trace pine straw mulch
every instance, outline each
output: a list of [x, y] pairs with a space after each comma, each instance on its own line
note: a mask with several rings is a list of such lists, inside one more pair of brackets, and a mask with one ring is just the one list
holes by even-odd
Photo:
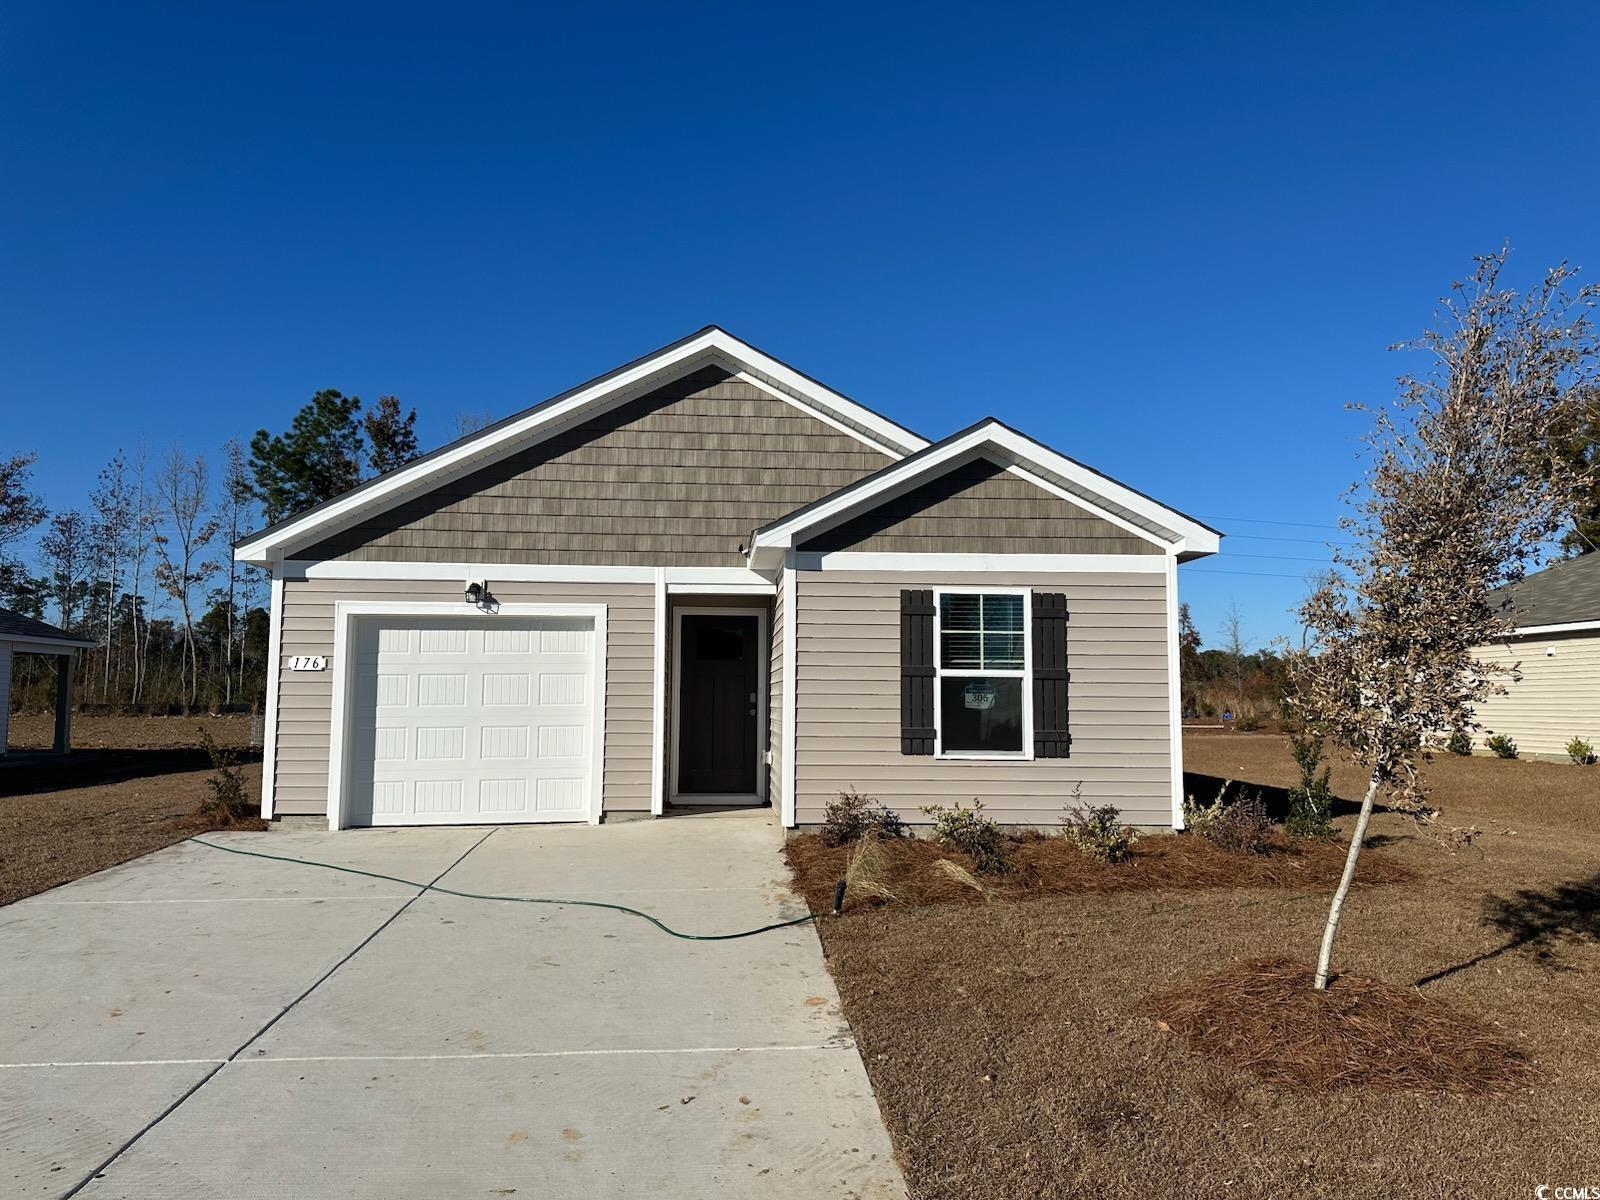
[[[1315, 888], [1332, 890], [1342, 871], [1347, 847], [1339, 842], [1276, 836], [1261, 854], [1230, 852], [1196, 836], [1158, 834], [1138, 840], [1126, 862], [1097, 865], [1063, 837], [1037, 834], [1020, 836], [1013, 844], [1009, 875], [980, 875], [969, 857], [929, 839], [911, 837], [853, 846], [829, 847], [815, 834], [799, 834], [787, 840], [785, 852], [796, 886], [816, 913], [831, 909], [836, 881], [850, 878], [844, 910], [888, 903], [921, 905], [1023, 899], [1051, 895], [1161, 889], [1258, 888]], [[1402, 883], [1414, 878], [1413, 870], [1369, 846], [1361, 855], [1356, 880], [1363, 885]]]
[[1162, 1029], [1180, 1034], [1193, 1050], [1250, 1071], [1271, 1083], [1320, 1090], [1350, 1088], [1480, 1094], [1526, 1086], [1536, 1077], [1531, 1063], [1502, 1039], [1471, 1018], [1414, 990], [1355, 975], [1334, 976], [1327, 991], [1313, 990], [1314, 967], [1286, 956], [1244, 960], [1224, 970], [1147, 999], [1145, 1008]]

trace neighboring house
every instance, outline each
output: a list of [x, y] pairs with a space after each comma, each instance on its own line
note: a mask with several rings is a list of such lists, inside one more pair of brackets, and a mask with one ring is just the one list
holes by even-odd
[[1482, 739], [1493, 733], [1511, 736], [1523, 756], [1567, 759], [1566, 743], [1576, 735], [1600, 748], [1600, 553], [1559, 562], [1496, 593], [1500, 603], [1509, 609], [1517, 627], [1503, 643], [1478, 648], [1475, 655], [1483, 661], [1520, 665], [1521, 680], [1501, 682], [1507, 693], [1489, 698], [1477, 708], [1476, 717], [1482, 728], [1476, 750], [1483, 751]]
[[264, 815], [326, 814], [331, 826], [597, 820], [690, 806], [772, 803], [785, 826], [816, 824], [837, 792], [854, 788], [923, 823], [922, 804], [979, 799], [1003, 822], [1053, 824], [1078, 787], [1084, 803], [1112, 803], [1142, 826], [1181, 821], [1176, 564], [1218, 550], [1219, 533], [990, 419], [934, 444], [712, 326], [239, 542], [236, 556], [272, 571]]
[[62, 754], [70, 750], [72, 678], [74, 658], [77, 650], [94, 645], [91, 641], [77, 637], [54, 626], [8, 609], [0, 608], [0, 758], [7, 754], [11, 705], [11, 690], [15, 654], [38, 654], [53, 657], [56, 663], [56, 702], [53, 750]]

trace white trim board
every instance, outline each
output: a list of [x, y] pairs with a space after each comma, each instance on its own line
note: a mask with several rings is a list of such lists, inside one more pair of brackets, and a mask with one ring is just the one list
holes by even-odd
[[796, 709], [798, 689], [797, 632], [799, 617], [797, 602], [797, 578], [794, 569], [786, 569], [783, 573], [784, 620], [783, 647], [784, 673], [782, 683], [781, 739], [782, 743], [782, 780], [780, 792], [780, 822], [787, 829], [797, 825], [797, 714]]
[[845, 552], [814, 553], [789, 551], [788, 559], [798, 570], [884, 572], [1028, 572], [1051, 573], [1134, 573], [1159, 574], [1166, 571], [1168, 554], [1128, 555], [1050, 555], [1022, 554], [1014, 555]]
[[1600, 620], [1587, 620], [1581, 621], [1514, 628], [1504, 636], [1508, 638], [1518, 638], [1567, 633], [1600, 631]]
[[315, 560], [289, 560], [282, 564], [282, 577], [294, 581], [310, 579], [455, 581], [464, 584], [470, 580], [512, 582], [641, 583], [653, 584], [661, 571], [669, 584], [704, 588], [731, 586], [766, 587], [769, 595], [774, 583], [771, 576], [743, 567], [666, 567], [621, 565], [440, 563], [426, 562]]
[[1179, 620], [1180, 608], [1177, 585], [1177, 557], [1175, 553], [1164, 557], [1166, 571], [1168, 684], [1169, 696], [1169, 730], [1172, 800], [1172, 828], [1179, 831], [1184, 828], [1183, 807], [1184, 793], [1183, 782], [1182, 704], [1179, 641]]
[[[672, 672], [670, 742], [668, 749], [670, 758], [669, 796], [672, 803], [739, 806], [763, 804], [768, 798], [765, 745], [768, 724], [770, 621], [765, 606], [677, 606], [671, 613]], [[679, 787], [679, 750], [683, 728], [681, 707], [683, 617], [694, 615], [756, 617], [758, 624], [754, 651], [756, 655], [756, 694], [754, 781], [754, 793], [681, 793]]]
[[262, 818], [269, 820], [274, 816], [274, 799], [279, 690], [283, 668], [282, 653], [282, 630], [284, 615], [284, 580], [280, 571], [274, 571], [270, 580], [268, 671], [266, 684], [262, 782]]
[[655, 573], [652, 636], [652, 695], [651, 814], [658, 817], [664, 814], [667, 771], [666, 740], [666, 708], [668, 628], [668, 587], [664, 568], [656, 568]]
[[413, 617], [492, 622], [498, 618], [575, 617], [592, 619], [594, 631], [593, 644], [591, 780], [588, 823], [598, 825], [603, 811], [604, 755], [606, 716], [607, 605], [603, 604], [534, 603], [504, 603], [489, 611], [459, 603], [418, 601], [339, 601], [335, 609], [331, 715], [328, 769], [328, 818], [330, 831], [344, 828], [348, 802], [349, 772], [344, 753], [353, 689], [351, 685], [355, 673], [347, 668], [355, 619], [363, 617]]
[[612, 372], [353, 490], [306, 513], [244, 539], [235, 549], [235, 558], [262, 564], [295, 548], [324, 539], [407, 498], [436, 488], [473, 471], [481, 469], [707, 365], [747, 372], [777, 398], [814, 414], [818, 408], [835, 416], [835, 426], [869, 446], [894, 457], [925, 448], [926, 440], [800, 373], [720, 328], [710, 327]]

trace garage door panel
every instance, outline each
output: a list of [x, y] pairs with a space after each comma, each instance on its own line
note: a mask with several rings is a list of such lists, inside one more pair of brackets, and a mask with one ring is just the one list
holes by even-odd
[[350, 823], [401, 824], [588, 820], [597, 705], [592, 654], [595, 633], [588, 618], [512, 618], [504, 622], [451, 624], [447, 619], [363, 618], [355, 630], [350, 744]]

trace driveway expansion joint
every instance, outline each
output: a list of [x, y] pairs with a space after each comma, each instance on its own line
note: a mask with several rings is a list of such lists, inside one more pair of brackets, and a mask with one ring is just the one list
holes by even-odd
[[268, 1032], [284, 1017], [372, 942], [414, 904], [499, 829], [493, 826], [427, 884], [419, 889], [377, 927], [224, 1059], [211, 1068], [177, 1098], [62, 1195], [61, 1200], [71, 1200], [92, 1182], [101, 1177], [116, 1161], [173, 1113]]

